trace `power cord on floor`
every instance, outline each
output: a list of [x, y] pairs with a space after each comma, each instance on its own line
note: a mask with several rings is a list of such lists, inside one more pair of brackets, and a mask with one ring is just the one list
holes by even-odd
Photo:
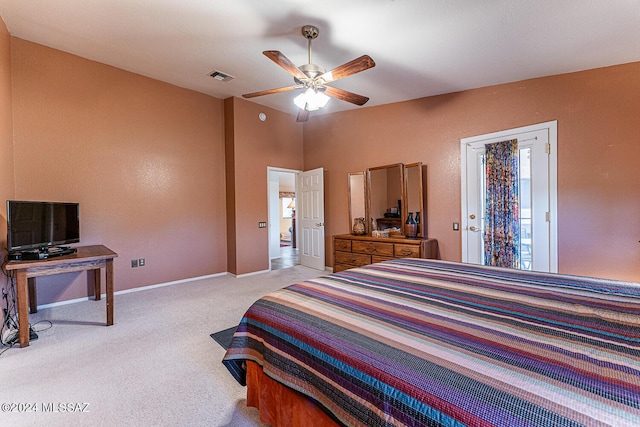
[[[38, 333], [52, 328], [52, 322], [48, 320], [43, 320], [30, 325], [29, 328], [30, 342], [38, 338]], [[0, 352], [0, 356], [6, 351], [13, 346], [19, 342], [19, 333], [18, 328], [14, 330], [8, 330], [9, 333], [3, 334], [2, 346], [7, 347]], [[37, 329], [36, 328], [37, 325], [43, 324], [43, 322], [47, 326]]]
[[0, 338], [1, 345], [11, 347], [18, 340], [18, 323], [16, 301], [14, 281], [12, 277], [8, 276], [5, 271], [5, 285], [2, 289], [2, 309], [3, 319]]
[[[5, 257], [2, 267], [5, 277], [5, 285], [2, 289], [2, 311], [3, 317], [2, 326], [0, 329], [0, 342], [3, 347], [7, 347], [0, 352], [0, 356], [19, 341], [19, 323], [17, 313], [17, 309], [15, 287], [15, 279], [13, 275], [8, 274], [4, 267], [8, 261], [8, 257]], [[49, 320], [44, 320], [29, 326], [30, 340], [37, 339], [37, 333], [51, 328], [52, 324]], [[36, 330], [35, 326], [44, 323], [48, 325], [44, 327]]]
[[[3, 317], [2, 326], [0, 329], [0, 342], [3, 347], [8, 347], [0, 351], [0, 356], [19, 341], [19, 324], [17, 312], [15, 285], [15, 277], [7, 272], [4, 266], [8, 261], [8, 256], [5, 256], [2, 267], [5, 277], [5, 285], [2, 289], [2, 311]], [[29, 325], [30, 340], [37, 339], [37, 333], [52, 328], [52, 322], [48, 320], [43, 320]], [[45, 324], [44, 327], [38, 328], [35, 326]]]
[[5, 257], [2, 267], [5, 277], [5, 284], [2, 288], [2, 326], [0, 329], [0, 343], [8, 348], [3, 350], [0, 355], [13, 346], [18, 338], [18, 329], [17, 313], [14, 282], [13, 277], [8, 274], [4, 267], [4, 266], [8, 261], [8, 257]]
[[[52, 328], [53, 325], [51, 321], [47, 320], [42, 320], [30, 325], [30, 329], [34, 332], [37, 333], [45, 331]], [[45, 324], [48, 326], [40, 328], [36, 328], [36, 326], [41, 324]]]

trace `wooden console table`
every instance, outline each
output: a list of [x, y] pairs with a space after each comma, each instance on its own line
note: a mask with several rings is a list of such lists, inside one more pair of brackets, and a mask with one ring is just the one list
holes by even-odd
[[19, 328], [19, 339], [20, 347], [25, 347], [29, 345], [29, 325], [28, 308], [33, 313], [37, 312], [37, 304], [35, 288], [35, 277], [72, 272], [85, 271], [93, 272], [95, 300], [101, 300], [101, 283], [100, 269], [105, 267], [106, 285], [106, 326], [113, 325], [113, 259], [119, 255], [101, 244], [93, 246], [78, 247], [76, 253], [42, 260], [16, 261], [11, 261], [5, 264], [4, 269], [15, 276], [16, 282], [17, 305]]

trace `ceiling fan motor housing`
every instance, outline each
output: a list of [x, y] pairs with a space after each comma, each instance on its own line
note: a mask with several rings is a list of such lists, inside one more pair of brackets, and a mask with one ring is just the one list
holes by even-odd
[[[308, 78], [313, 79], [316, 77], [325, 73], [325, 69], [319, 65], [308, 63], [310, 64], [304, 64], [298, 67]], [[294, 79], [298, 84], [303, 83], [299, 79], [295, 78]]]

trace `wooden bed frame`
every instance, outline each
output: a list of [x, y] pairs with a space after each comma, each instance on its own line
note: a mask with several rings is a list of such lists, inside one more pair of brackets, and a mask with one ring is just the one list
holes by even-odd
[[272, 379], [263, 373], [262, 367], [255, 362], [247, 361], [247, 406], [257, 408], [260, 413], [260, 420], [274, 427], [301, 427], [310, 425], [309, 420], [313, 420], [313, 427], [336, 427], [340, 425], [329, 416], [318, 404], [308, 397]]

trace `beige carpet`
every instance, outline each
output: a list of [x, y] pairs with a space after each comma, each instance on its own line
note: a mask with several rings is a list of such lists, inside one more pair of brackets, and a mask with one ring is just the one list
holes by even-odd
[[241, 278], [227, 276], [196, 281], [115, 296], [115, 325], [105, 327], [105, 301], [88, 301], [44, 309], [31, 316], [31, 324], [44, 320], [52, 322], [52, 328], [45, 330], [47, 323], [42, 321], [34, 326], [40, 337], [27, 348], [12, 348], [0, 356], [0, 404], [16, 404], [14, 410], [31, 408], [31, 412], [6, 412], [7, 405], [2, 406], [0, 425], [7, 426], [201, 426], [261, 426], [256, 410], [245, 406], [245, 389], [233, 379], [221, 362], [224, 351], [209, 335], [214, 332], [236, 325], [250, 304], [265, 293], [295, 282], [325, 274], [302, 266]]

